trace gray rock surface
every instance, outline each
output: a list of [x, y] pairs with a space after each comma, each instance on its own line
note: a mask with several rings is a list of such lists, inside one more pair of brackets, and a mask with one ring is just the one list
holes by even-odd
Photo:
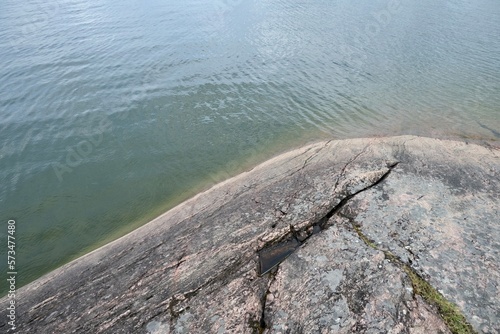
[[[435, 306], [417, 295], [407, 270], [409, 268], [433, 286], [450, 302], [456, 304], [476, 332], [500, 333], [500, 151], [498, 147], [409, 136], [398, 137], [320, 142], [283, 154], [192, 198], [137, 230], [56, 270], [19, 290], [16, 301], [16, 332], [9, 328], [6, 317], [7, 297], [1, 299], [0, 327], [4, 332], [33, 333], [450, 333]], [[260, 268], [272, 267], [272, 259], [277, 264], [262, 276]]]

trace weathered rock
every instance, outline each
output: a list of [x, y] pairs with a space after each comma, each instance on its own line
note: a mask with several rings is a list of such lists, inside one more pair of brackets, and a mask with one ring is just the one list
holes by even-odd
[[311, 247], [305, 245], [286, 261], [282, 263], [271, 285], [266, 304], [266, 323], [272, 332], [307, 333], [403, 333], [409, 331], [413, 333], [448, 333], [448, 330], [440, 318], [430, 311], [428, 305], [417, 297], [413, 296], [412, 284], [402, 269], [396, 264], [386, 260], [383, 252], [367, 247], [342, 219], [334, 220], [332, 227], [320, 234], [314, 236], [309, 240]]
[[[477, 332], [500, 333], [500, 211], [500, 150], [495, 147], [408, 136], [390, 138], [346, 140], [317, 143], [279, 156], [249, 171], [202, 193], [128, 235], [62, 267], [21, 289], [17, 292], [17, 333], [381, 333], [449, 333], [448, 328], [435, 307], [415, 293], [409, 270], [421, 276], [457, 307]], [[289, 256], [268, 272], [260, 276], [261, 262], [280, 253]], [[5, 312], [9, 300], [4, 297], [1, 301], [0, 329], [10, 332]], [[274, 247], [259, 260], [259, 250]], [[287, 239], [290, 243], [278, 249]]]

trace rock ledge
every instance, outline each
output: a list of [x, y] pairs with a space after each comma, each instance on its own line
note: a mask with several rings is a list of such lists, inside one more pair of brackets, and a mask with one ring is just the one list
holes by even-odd
[[[16, 301], [16, 333], [438, 333], [463, 332], [500, 333], [500, 149], [472, 144], [410, 136], [320, 142], [280, 155], [185, 202], [137, 230], [58, 269], [19, 290]], [[453, 327], [461, 318], [445, 322], [433, 300], [421, 292], [416, 279], [432, 287], [433, 293], [458, 311], [465, 323], [460, 330]], [[7, 323], [6, 310], [9, 300], [5, 297], [0, 300], [0, 328], [6, 332], [13, 332]]]

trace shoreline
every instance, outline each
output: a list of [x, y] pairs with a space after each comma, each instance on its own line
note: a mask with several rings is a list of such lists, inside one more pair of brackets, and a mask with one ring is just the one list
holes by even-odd
[[[111, 302], [120, 309], [127, 304], [129, 308], [160, 286], [168, 291], [152, 293], [163, 300], [151, 304], [145, 300], [138, 303], [144, 308], [134, 315], [144, 323], [144, 330], [168, 325], [171, 331], [180, 320], [167, 309], [187, 302], [193, 310], [193, 330], [208, 330], [197, 319], [196, 310], [202, 311], [196, 300], [211, 304], [202, 291], [211, 290], [227, 302], [218, 285], [236, 284], [243, 277], [250, 277], [241, 289], [253, 292], [244, 313], [257, 315], [261, 309], [263, 287], [275, 280], [286, 285], [293, 281], [282, 268], [297, 260], [294, 254], [279, 265], [281, 277], [274, 273], [258, 275], [257, 252], [269, 246], [279, 251], [279, 240], [290, 238], [290, 225], [295, 226], [293, 236], [308, 241], [294, 252], [310, 249], [313, 242], [330, 233], [331, 229], [316, 235], [312, 230], [313, 222], [319, 217], [335, 210], [326, 221], [346, 219], [336, 214], [352, 203], [352, 198], [364, 196], [369, 190], [389, 186], [385, 178], [393, 181], [407, 176], [408, 180], [432, 180], [431, 185], [440, 185], [435, 191], [449, 197], [451, 202], [468, 201], [454, 193], [453, 188], [467, 193], [478, 192], [491, 197], [500, 187], [498, 179], [486, 180], [486, 176], [500, 172], [500, 153], [498, 149], [455, 141], [412, 136], [334, 140], [317, 142], [280, 154], [199, 193], [131, 232], [60, 267], [19, 289], [20, 309], [36, 317], [38, 326], [44, 323], [48, 332], [56, 323], [81, 322], [89, 310], [106, 306], [94, 304], [98, 301], [106, 304]], [[118, 316], [112, 312], [89, 320], [96, 332], [129, 328], [129, 321], [110, 321]], [[414, 269], [398, 251], [390, 250], [399, 260], [412, 268], [423, 277], [443, 263], [425, 263]], [[494, 328], [487, 311], [480, 322], [470, 318], [468, 306], [460, 310], [476, 329], [484, 325]], [[160, 320], [151, 317], [149, 309], [155, 309], [154, 304], [169, 305]], [[444, 294], [459, 306], [462, 301], [460, 294], [449, 292]], [[75, 311], [61, 311], [71, 300], [79, 304]], [[493, 214], [487, 200], [482, 199], [485, 212]], [[425, 197], [431, 194], [404, 204], [426, 203]], [[356, 219], [360, 219], [370, 202], [366, 202]], [[353, 232], [347, 227], [337, 233], [348, 235]], [[226, 322], [235, 321], [236, 313], [224, 318]], [[57, 317], [48, 322], [41, 321], [56, 312]], [[392, 192], [397, 192], [407, 184], [402, 181]], [[411, 186], [418, 190], [422, 181], [414, 181]], [[33, 319], [23, 326], [36, 326]], [[462, 279], [475, 279], [472, 273]], [[7, 299], [2, 297], [0, 303], [3, 307]], [[493, 272], [491, 277], [500, 276], [500, 272]], [[442, 290], [446, 288], [431, 280]], [[483, 312], [471, 306], [477, 314]], [[466, 178], [461, 174], [462, 170], [467, 172]], [[435, 169], [425, 168], [430, 163]], [[480, 210], [479, 206], [467, 210]], [[475, 185], [480, 181], [484, 188]], [[427, 215], [435, 214], [426, 209]], [[389, 207], [394, 204], [382, 202]]]
[[[234, 176], [230, 172], [222, 172], [222, 174], [231, 175], [230, 177], [226, 178], [221, 181], [216, 183], [208, 182], [201, 182], [207, 184], [195, 188], [198, 190], [188, 191], [186, 193], [194, 193], [186, 198], [154, 218], [145, 223], [140, 225], [118, 238], [110, 237], [111, 241], [107, 242], [96, 248], [90, 247], [92, 250], [79, 255], [74, 259], [64, 264], [65, 265], [76, 260], [124, 237], [159, 219], [178, 207], [188, 203], [203, 194], [217, 187], [237, 179], [241, 176], [247, 174], [256, 168], [271, 162], [283, 155], [293, 154], [311, 146], [320, 145], [332, 140], [337, 141], [366, 140], [405, 137], [414, 137], [431, 139], [443, 141], [469, 143], [484, 147], [488, 147], [500, 149], [500, 141], [487, 140], [483, 138], [474, 138], [455, 136], [431, 137], [416, 135], [397, 135], [393, 136], [378, 136], [355, 138], [351, 138], [324, 140], [311, 140], [304, 144], [288, 150], [283, 150], [256, 164], [248, 166]], [[244, 163], [242, 165], [246, 166], [248, 164]]]
[[[166, 211], [145, 223], [142, 224], [121, 236], [117, 238], [111, 237], [112, 240], [97, 247], [89, 247], [93, 250], [88, 251], [76, 256], [75, 258], [43, 275], [31, 282], [23, 286], [29, 285], [41, 279], [57, 270], [99, 250], [117, 242], [131, 234], [144, 228], [172, 212], [176, 210], [182, 210], [182, 208], [206, 193], [223, 186], [225, 184], [236, 181], [249, 173], [253, 170], [262, 166], [263, 168], [274, 161], [278, 160], [282, 156], [292, 155], [296, 153], [300, 154], [304, 150], [317, 145], [321, 145], [333, 140], [334, 141], [368, 140], [381, 139], [386, 139], [404, 137], [413, 137], [424, 138], [442, 141], [469, 143], [484, 147], [490, 147], [500, 149], [500, 143], [496, 146], [496, 141], [482, 139], [468, 139], [456, 136], [432, 137], [413, 135], [397, 135], [395, 136], [386, 136], [376, 137], [378, 136], [355, 138], [325, 140], [313, 140], [303, 145], [278, 153], [267, 159], [247, 169], [220, 182], [213, 184], [207, 183], [210, 185], [200, 187], [200, 191], [193, 191], [194, 194], [181, 201]], [[4, 294], [0, 299], [5, 297]]]
[[[71, 262], [121, 237], [150, 222], [159, 216], [178, 205], [202, 192], [207, 190], [224, 180], [231, 178], [239, 174], [250, 170], [260, 164], [281, 154], [298, 149], [306, 145], [310, 145], [319, 142], [324, 141], [324, 135], [316, 137], [309, 134], [290, 147], [279, 141], [276, 146], [263, 153], [256, 149], [252, 149], [249, 155], [249, 159], [239, 159], [228, 161], [227, 165], [222, 167], [217, 173], [208, 175], [194, 183], [194, 186], [188, 188], [177, 196], [168, 198], [164, 201], [154, 202], [155, 206], [151, 209], [131, 212], [135, 218], [128, 220], [124, 219], [125, 224], [121, 225], [114, 223], [115, 228], [109, 230], [110, 234], [102, 234], [98, 236], [89, 244], [85, 243], [83, 247], [79, 248], [71, 249], [70, 256], [57, 256], [53, 259], [49, 257], [49, 263], [56, 264], [56, 266], [50, 266], [51, 270], [31, 270], [29, 275], [19, 276], [24, 278], [19, 283], [26, 285], [58, 268]], [[482, 146], [489, 145], [500, 147], [497, 141], [491, 140], [489, 141], [484, 138], [475, 138], [472, 140], [460, 136], [442, 135], [434, 139], [463, 141], [477, 144]], [[373, 135], [365, 138], [390, 138], [399, 136], [383, 136]], [[337, 140], [352, 140], [357, 138], [334, 139]], [[4, 290], [0, 297], [8, 293]], [[101, 235], [105, 236], [101, 239]]]

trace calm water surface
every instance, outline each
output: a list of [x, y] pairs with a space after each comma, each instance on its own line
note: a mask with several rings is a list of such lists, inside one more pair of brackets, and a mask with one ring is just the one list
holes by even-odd
[[[203, 188], [224, 179], [276, 153], [316, 139], [407, 134], [495, 141], [500, 138], [500, 2], [496, 0], [349, 1], [343, 0], [233, 0], [140, 1], [89, 0], [22, 1], [4, 0], [0, 7], [0, 166], [1, 246], [6, 251], [7, 219], [16, 219], [18, 285], [24, 284], [64, 263], [135, 228]], [[6, 273], [6, 261], [0, 261], [0, 271]]]

